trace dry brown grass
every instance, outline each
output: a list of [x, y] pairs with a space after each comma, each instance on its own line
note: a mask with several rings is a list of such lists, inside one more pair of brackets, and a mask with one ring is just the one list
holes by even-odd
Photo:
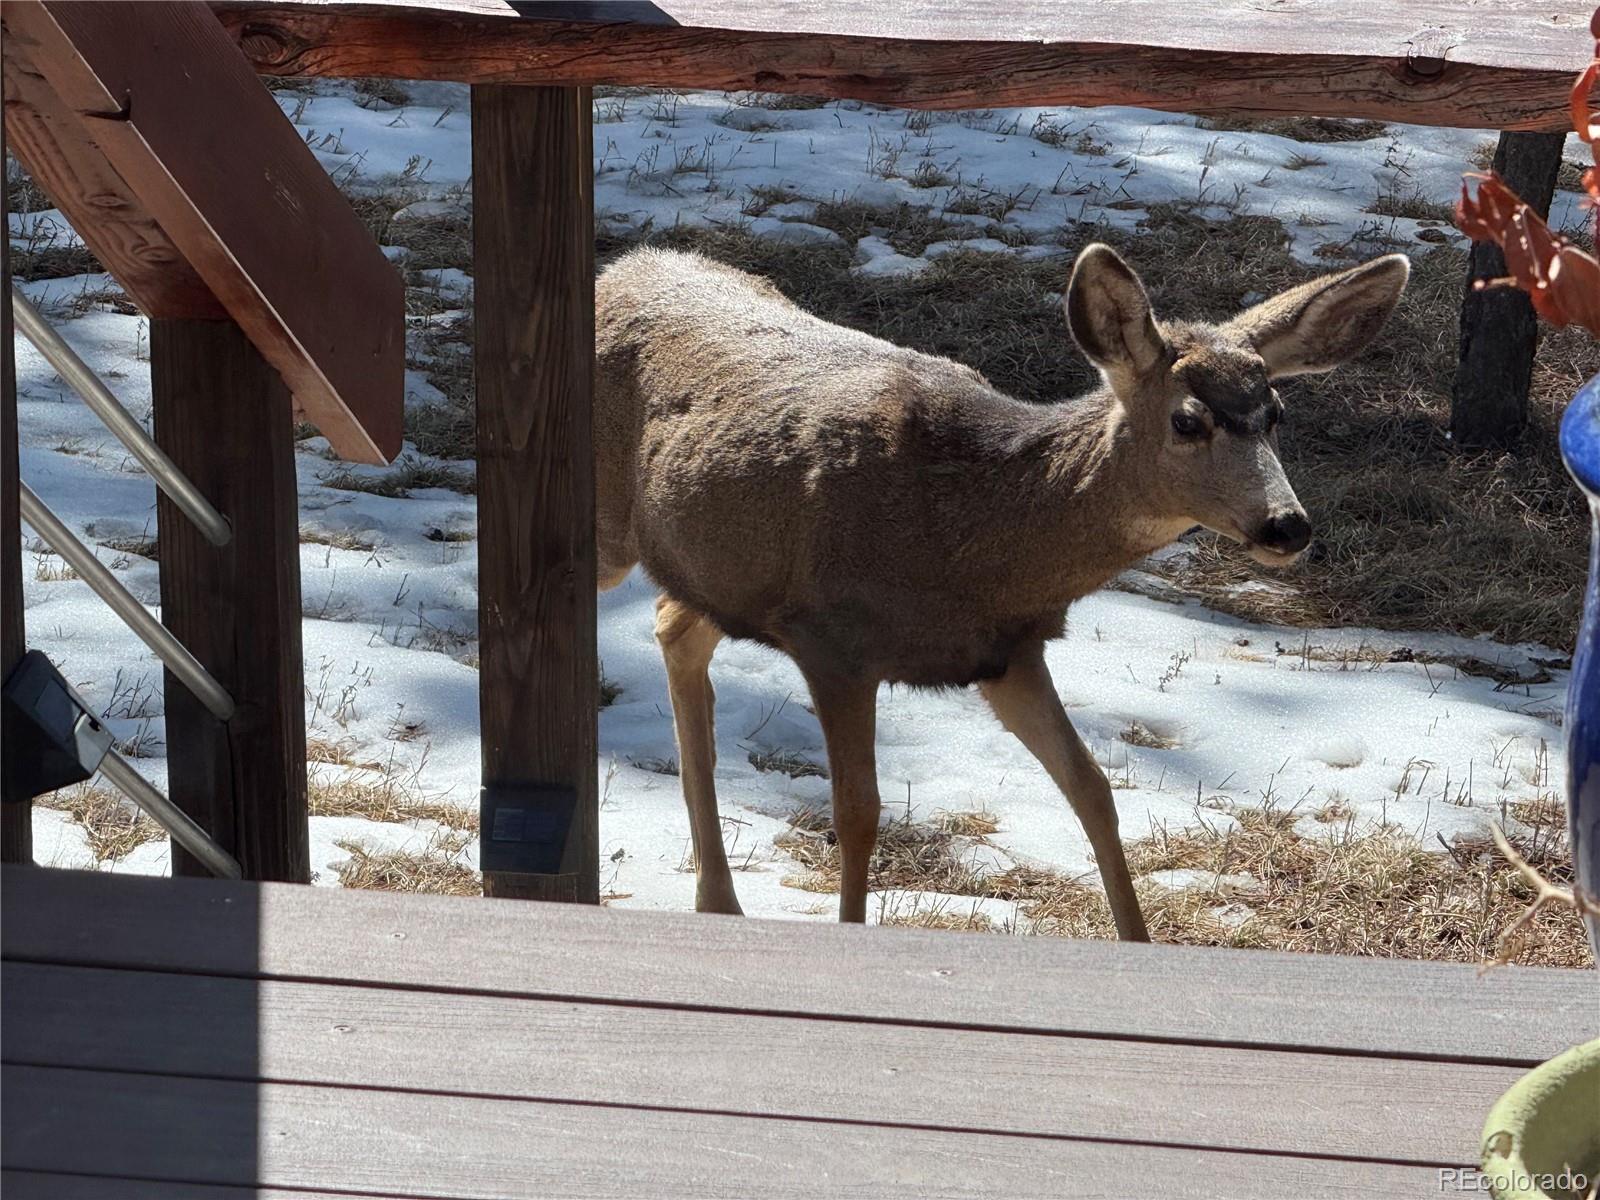
[[163, 829], [114, 789], [87, 781], [36, 798], [34, 804], [66, 813], [72, 821], [82, 827], [91, 850], [97, 862], [116, 861], [124, 858], [137, 847], [167, 837]]
[[1437, 221], [1448, 224], [1453, 218], [1453, 205], [1430, 200], [1421, 193], [1420, 188], [1408, 191], [1392, 190], [1381, 193], [1366, 211], [1375, 215]]
[[[1141, 900], [1153, 939], [1170, 943], [1471, 962], [1491, 962], [1500, 950], [1498, 942], [1535, 896], [1533, 888], [1484, 838], [1458, 840], [1445, 852], [1427, 849], [1406, 831], [1390, 825], [1356, 830], [1347, 805], [1333, 800], [1312, 814], [1277, 806], [1233, 807], [1227, 821], [1213, 817], [1181, 831], [1162, 830], [1125, 846], [1135, 877], [1183, 868], [1219, 877], [1248, 877], [1248, 886], [1168, 889], [1140, 879]], [[985, 897], [1017, 902], [1019, 930], [1047, 936], [1114, 938], [1114, 927], [1101, 890], [1046, 869], [1020, 868], [996, 876], [976, 872], [964, 851], [983, 838], [959, 838], [946, 830], [901, 819], [884, 826], [869, 876], [874, 890], [941, 893], [924, 905], [898, 895], [883, 917], [891, 923], [964, 928], [993, 927], [990, 917], [949, 897]], [[1580, 967], [1593, 962], [1583, 928], [1574, 912], [1553, 907], [1542, 910], [1506, 956], [1515, 962]], [[806, 869], [783, 883], [820, 894], [838, 890], [838, 857], [830, 827], [821, 813], [805, 812], [776, 843]], [[1557, 886], [1571, 883], [1570, 859], [1559, 825], [1550, 821], [1513, 840], [1520, 852]], [[1310, 815], [1323, 827], [1307, 833], [1300, 818]], [[1527, 814], [1545, 821], [1546, 811]]]
[[1180, 745], [1177, 739], [1157, 732], [1138, 722], [1133, 722], [1116, 736], [1126, 744], [1148, 748], [1169, 749]]
[[792, 778], [817, 777], [826, 779], [830, 776], [825, 765], [804, 756], [795, 751], [774, 749], [767, 750], [753, 749], [748, 753], [748, 761], [759, 771], [767, 773], [774, 772], [784, 774]]
[[315, 737], [308, 739], [308, 803], [311, 816], [357, 817], [391, 823], [431, 820], [463, 834], [476, 834], [478, 827], [477, 806], [464, 806], [448, 802], [443, 796], [428, 791], [420, 784], [421, 766], [406, 768], [397, 764], [392, 751], [386, 761], [356, 762], [356, 748], [352, 742]]
[[326, 545], [336, 549], [369, 552], [376, 548], [376, 542], [366, 535], [350, 530], [331, 530], [302, 527], [299, 532], [299, 542], [306, 544]]
[[1323, 143], [1367, 140], [1383, 136], [1388, 130], [1383, 123], [1372, 120], [1299, 116], [1295, 117], [1263, 118], [1231, 117], [1202, 117], [1196, 122], [1197, 128], [1222, 131], [1260, 133], [1284, 137], [1307, 143]]
[[476, 494], [476, 475], [473, 471], [431, 462], [411, 456], [403, 456], [393, 467], [381, 472], [359, 472], [347, 467], [336, 468], [318, 480], [325, 487], [395, 498], [407, 498], [416, 489], [440, 488], [464, 494]]
[[998, 816], [986, 810], [935, 811], [931, 819], [932, 826], [940, 832], [962, 837], [979, 838], [998, 832], [1000, 825]]
[[[870, 868], [871, 886], [876, 890], [901, 888], [911, 891], [928, 891], [971, 896], [991, 895], [987, 884], [959, 854], [964, 844], [950, 830], [900, 817], [881, 827]], [[775, 838], [773, 843], [806, 868], [806, 874], [784, 878], [784, 884], [808, 891], [836, 892], [838, 888], [839, 856], [829, 817], [817, 810], [803, 810], [791, 817], [791, 830]]]
[[348, 888], [442, 895], [475, 896], [482, 893], [481, 877], [461, 859], [473, 839], [467, 834], [452, 832], [435, 835], [421, 851], [377, 850], [359, 843], [342, 841], [335, 843], [351, 856], [336, 868], [341, 885]]

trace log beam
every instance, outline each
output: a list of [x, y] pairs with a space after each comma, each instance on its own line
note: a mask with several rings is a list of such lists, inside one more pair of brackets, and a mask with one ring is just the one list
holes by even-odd
[[1031, 105], [1128, 105], [1208, 115], [1310, 115], [1360, 117], [1441, 126], [1552, 130], [1565, 127], [1566, 95], [1587, 57], [1588, 0], [1501, 0], [1492, 10], [1454, 0], [1410, 0], [1404, 5], [1303, 0], [1281, 7], [1256, 0], [1214, 0], [1198, 22], [1190, 0], [1017, 0], [1008, 4], [920, 2], [866, 5], [834, 0], [664, 0], [656, 4], [506, 4], [480, 0], [429, 0], [406, 4], [343, 0], [211, 0], [214, 10], [260, 73], [287, 76], [370, 76], [563, 86], [606, 84], [798, 93], [918, 108], [965, 109]]

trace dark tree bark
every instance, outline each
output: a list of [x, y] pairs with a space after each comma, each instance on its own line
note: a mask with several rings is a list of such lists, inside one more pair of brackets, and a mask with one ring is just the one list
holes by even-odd
[[[1460, 350], [1452, 411], [1452, 436], [1458, 444], [1472, 449], [1510, 445], [1519, 436], [1527, 420], [1532, 367], [1538, 336], [1537, 317], [1527, 296], [1513, 287], [1476, 289], [1475, 281], [1504, 277], [1507, 265], [1499, 247], [1491, 243], [1473, 244], [1460, 326]], [[1547, 215], [1560, 165], [1565, 134], [1505, 132], [1500, 135], [1493, 163], [1494, 170], [1541, 215]]]

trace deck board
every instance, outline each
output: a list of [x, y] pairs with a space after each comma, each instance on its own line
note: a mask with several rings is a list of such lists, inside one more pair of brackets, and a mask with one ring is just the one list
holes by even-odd
[[[330, 1183], [351, 1191], [499, 1200], [511, 1197], [759, 1197], [790, 1200], [835, 1196], [893, 1198], [1026, 1196], [1039, 1199], [1155, 1195], [1180, 1200], [1282, 1200], [1287, 1196], [1419, 1196], [1437, 1194], [1437, 1170], [1422, 1167], [1196, 1151], [1162, 1146], [990, 1135], [510, 1100], [6, 1066], [3, 1124], [8, 1160], [21, 1169], [49, 1170], [82, 1163], [87, 1145], [105, 1174], [192, 1182], [318, 1188]], [[203, 1134], [192, 1128], [198, 1112], [206, 1114]]]
[[[1160, 1113], [1163, 1143], [1290, 1155], [1313, 1145], [1326, 1154], [1360, 1157], [1388, 1139], [1398, 1144], [1391, 1157], [1424, 1165], [1459, 1166], [1472, 1156], [1485, 1110], [1521, 1073], [1506, 1067], [876, 1024], [402, 990], [7, 964], [0, 987], [7, 1062], [563, 1101], [1055, 1136], [1064, 1131], [1106, 1141], [1149, 1137], [1152, 1113]], [[200, 1038], [174, 1040], [174, 1028], [204, 1030]], [[1284, 1105], [1286, 1095], [1315, 1100]]]
[[538, 1196], [773, 1197], [1231, 1197], [1437, 1195], [1441, 1171], [1474, 1162], [1482, 1115], [1528, 1062], [1593, 1036], [1592, 973], [1536, 969], [1479, 974], [1469, 966], [858, 928], [269, 885], [3, 867], [0, 871], [0, 1139], [7, 1196], [207, 1199], [278, 1193], [457, 1198]]
[[936, 931], [852, 928], [683, 914], [642, 914], [572, 905], [530, 911], [520, 903], [189, 880], [167, 881], [56, 871], [0, 871], [0, 905], [52, 913], [49, 924], [5, 921], [0, 927], [0, 948], [7, 959], [256, 977], [304, 979], [715, 1009], [1164, 1041], [1241, 1045], [1529, 1066], [1597, 1035], [1592, 972], [1515, 966], [1485, 973], [1470, 965], [1033, 938], [953, 938]]

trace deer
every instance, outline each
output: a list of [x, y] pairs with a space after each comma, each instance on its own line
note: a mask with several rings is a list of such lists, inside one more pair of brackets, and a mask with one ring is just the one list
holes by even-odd
[[713, 654], [723, 638], [750, 639], [789, 655], [804, 679], [824, 737], [840, 871], [839, 920], [864, 923], [881, 807], [875, 765], [876, 703], [881, 683], [937, 689], [977, 688], [1002, 726], [1018, 738], [1063, 793], [1087, 836], [1120, 940], [1150, 940], [1121, 841], [1110, 783], [1071, 723], [1044, 660], [1045, 644], [1064, 636], [1067, 609], [1139, 560], [1199, 525], [1241, 545], [1261, 564], [1289, 566], [1310, 544], [1313, 529], [1279, 461], [1277, 379], [1331, 370], [1369, 345], [1399, 300], [1410, 272], [1406, 256], [1392, 254], [1297, 285], [1218, 324], [1157, 320], [1141, 278], [1111, 246], [1096, 242], [1078, 253], [1061, 304], [1072, 339], [1102, 377], [1092, 392], [1049, 405], [1010, 398], [967, 365], [898, 346], [807, 313], [765, 280], [694, 253], [640, 247], [617, 259], [597, 277], [594, 412], [597, 587], [609, 590], [640, 564], [659, 590], [654, 631], [664, 661], [696, 873], [695, 910], [741, 915], [724, 846], [716, 798]]

